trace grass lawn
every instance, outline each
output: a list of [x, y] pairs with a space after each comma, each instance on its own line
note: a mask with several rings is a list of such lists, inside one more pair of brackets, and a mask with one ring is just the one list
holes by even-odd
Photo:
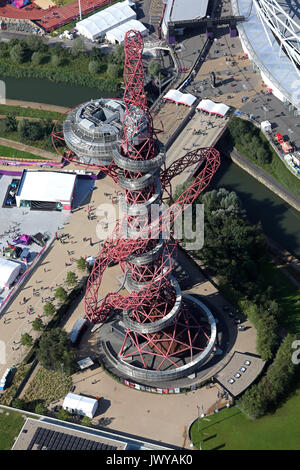
[[46, 158], [26, 152], [12, 148], [1, 145], [0, 146], [0, 157], [8, 157], [18, 159], [42, 160], [46, 160]]
[[72, 378], [65, 375], [63, 378], [61, 372], [47, 370], [42, 367], [40, 367], [36, 374], [29, 384], [27, 389], [22, 397], [29, 405], [34, 412], [35, 407], [38, 402], [42, 402], [46, 404], [46, 405], [53, 401], [61, 398], [66, 395], [69, 391], [72, 384]]
[[197, 421], [193, 424], [191, 432], [194, 445], [199, 448], [200, 442], [201, 441], [202, 450], [280, 450], [300, 450], [299, 427], [300, 403], [300, 388], [289, 400], [272, 415], [267, 415], [256, 420], [252, 420], [244, 416], [237, 407], [226, 409], [214, 415], [208, 416], [209, 421], [200, 420], [200, 431], [198, 434], [197, 425]]
[[270, 163], [260, 164], [255, 157], [244, 148], [242, 144], [236, 142], [235, 145], [236, 149], [242, 154], [250, 159], [254, 163], [272, 176], [280, 183], [286, 188], [296, 195], [296, 196], [300, 197], [300, 188], [299, 179], [289, 171], [274, 150], [270, 147], [272, 155], [272, 159]]
[[6, 105], [0, 105], [0, 115], [6, 115], [9, 113], [15, 114], [15, 116], [24, 117], [40, 118], [40, 119], [44, 118], [45, 119], [57, 120], [61, 118], [62, 114], [57, 112], [50, 111], [37, 109], [26, 107]]
[[10, 450], [14, 443], [14, 438], [17, 437], [25, 421], [25, 420], [22, 416], [22, 414], [12, 410], [8, 410], [0, 408], [1, 411], [0, 416], [0, 430], [1, 428], [0, 437], [0, 450]]

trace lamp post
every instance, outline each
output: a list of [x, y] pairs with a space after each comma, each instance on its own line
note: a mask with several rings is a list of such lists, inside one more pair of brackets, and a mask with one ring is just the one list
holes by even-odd
[[82, 1], [78, 0], [79, 12], [80, 22], [82, 19], [81, 4], [81, 2]]

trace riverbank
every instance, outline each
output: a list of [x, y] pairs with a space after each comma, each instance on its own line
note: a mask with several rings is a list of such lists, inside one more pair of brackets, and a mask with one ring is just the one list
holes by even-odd
[[259, 167], [246, 157], [241, 154], [234, 148], [230, 153], [226, 152], [222, 147], [221, 149], [222, 153], [232, 160], [236, 164], [269, 189], [281, 198], [295, 209], [300, 212], [300, 199], [296, 197], [293, 193], [289, 191], [274, 178], [261, 168]]

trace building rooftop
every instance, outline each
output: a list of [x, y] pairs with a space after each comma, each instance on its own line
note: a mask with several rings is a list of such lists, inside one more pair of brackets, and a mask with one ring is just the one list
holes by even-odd
[[221, 384], [223, 388], [229, 392], [231, 396], [236, 397], [249, 387], [261, 373], [266, 362], [259, 357], [251, 354], [236, 352], [235, 351], [232, 357], [225, 367], [214, 376], [214, 379]]

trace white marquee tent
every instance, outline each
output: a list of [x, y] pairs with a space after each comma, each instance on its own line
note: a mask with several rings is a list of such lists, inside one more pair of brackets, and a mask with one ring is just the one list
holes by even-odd
[[84, 396], [72, 393], [68, 393], [64, 399], [62, 407], [66, 410], [83, 416], [87, 416], [93, 418], [97, 410], [98, 406], [98, 400]]
[[17, 276], [18, 276], [21, 269], [21, 264], [15, 262], [7, 259], [1, 258], [0, 259], [0, 288], [8, 288], [15, 280]]
[[204, 111], [212, 114], [216, 114], [222, 117], [224, 117], [230, 108], [230, 107], [222, 103], [216, 103], [210, 100], [206, 99], [200, 101], [196, 108], [199, 111]]
[[77, 23], [76, 24], [76, 28], [79, 34], [83, 36], [92, 41], [104, 35], [109, 31], [124, 23], [128, 22], [129, 20], [136, 19], [136, 14], [132, 8], [128, 4], [128, 2], [120, 2], [109, 7]]
[[190, 106], [193, 104], [196, 99], [196, 97], [188, 93], [183, 93], [178, 90], [174, 89], [170, 89], [164, 97], [165, 100], [169, 100], [173, 102]]
[[135, 19], [132, 19], [128, 21], [127, 22], [117, 26], [117, 27], [110, 30], [106, 33], [106, 40], [111, 43], [116, 44], [124, 44], [125, 35], [128, 31], [132, 30], [136, 30], [140, 32], [142, 36], [144, 36], [148, 34], [148, 29], [139, 21]]

